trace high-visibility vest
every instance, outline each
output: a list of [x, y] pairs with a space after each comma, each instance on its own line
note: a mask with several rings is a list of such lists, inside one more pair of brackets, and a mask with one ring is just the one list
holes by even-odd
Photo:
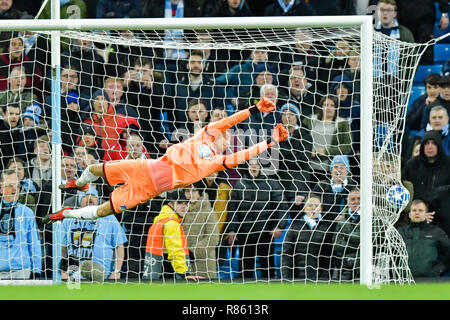
[[[164, 250], [163, 246], [164, 240], [163, 230], [165, 223], [171, 220], [177, 221], [179, 224], [179, 220], [172, 218], [165, 218], [152, 225], [148, 231], [148, 235], [146, 243], [145, 254], [144, 270], [143, 279], [160, 279], [164, 272], [163, 267], [163, 260]], [[189, 268], [189, 252], [185, 235], [183, 228], [180, 223], [181, 237], [183, 249], [186, 255], [186, 263]]]

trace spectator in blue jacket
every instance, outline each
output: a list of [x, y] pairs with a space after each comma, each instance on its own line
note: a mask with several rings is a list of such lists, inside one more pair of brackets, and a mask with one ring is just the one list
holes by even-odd
[[31, 209], [17, 201], [20, 194], [20, 183], [16, 171], [12, 170], [5, 170], [0, 177], [0, 192], [2, 196], [0, 206], [0, 279], [40, 279], [42, 260], [41, 245], [38, 230], [33, 211]]
[[97, 4], [96, 10], [96, 14], [97, 18], [141, 18], [141, 0], [99, 0]]

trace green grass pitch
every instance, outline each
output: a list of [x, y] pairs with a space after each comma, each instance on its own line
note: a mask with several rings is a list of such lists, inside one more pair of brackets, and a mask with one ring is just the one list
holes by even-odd
[[419, 283], [407, 285], [384, 285], [377, 288], [371, 288], [357, 284], [292, 284], [270, 283], [246, 284], [210, 284], [206, 283], [194, 284], [137, 284], [131, 283], [125, 284], [121, 283], [115, 284], [111, 283], [97, 284], [81, 283], [79, 288], [70, 288], [65, 284], [41, 286], [0, 286], [0, 300], [133, 300], [450, 300], [450, 282], [441, 282], [439, 283]]

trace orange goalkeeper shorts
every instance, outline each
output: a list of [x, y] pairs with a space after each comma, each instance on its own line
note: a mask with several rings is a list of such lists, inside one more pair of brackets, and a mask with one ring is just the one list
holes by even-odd
[[125, 160], [108, 162], [104, 164], [104, 172], [107, 183], [112, 186], [119, 184], [123, 184], [115, 189], [110, 195], [110, 201], [114, 211], [117, 213], [123, 212], [124, 210], [131, 209], [142, 203], [144, 203], [150, 199], [156, 197], [159, 193], [155, 187], [153, 181], [150, 176], [150, 168], [155, 161], [151, 159], [137, 159], [135, 160]]

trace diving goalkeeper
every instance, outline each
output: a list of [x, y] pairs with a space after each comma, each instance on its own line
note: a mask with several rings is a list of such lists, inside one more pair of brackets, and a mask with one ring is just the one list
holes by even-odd
[[272, 137], [249, 148], [229, 155], [223, 154], [230, 143], [230, 134], [226, 131], [236, 124], [259, 112], [272, 112], [275, 108], [274, 102], [263, 98], [257, 104], [221, 120], [210, 123], [191, 138], [181, 143], [169, 147], [164, 155], [157, 159], [147, 159], [125, 160], [89, 165], [77, 180], [72, 180], [60, 186], [62, 191], [75, 190], [87, 191], [90, 183], [101, 177], [105, 178], [109, 185], [123, 184], [115, 189], [110, 195], [109, 201], [97, 206], [89, 206], [77, 209], [65, 208], [57, 212], [44, 217], [43, 223], [48, 224], [68, 218], [87, 220], [93, 220], [130, 209], [153, 198], [166, 191], [190, 185], [217, 171], [223, 171], [234, 167], [263, 152], [274, 145], [287, 139], [289, 132], [279, 123], [273, 130]]

